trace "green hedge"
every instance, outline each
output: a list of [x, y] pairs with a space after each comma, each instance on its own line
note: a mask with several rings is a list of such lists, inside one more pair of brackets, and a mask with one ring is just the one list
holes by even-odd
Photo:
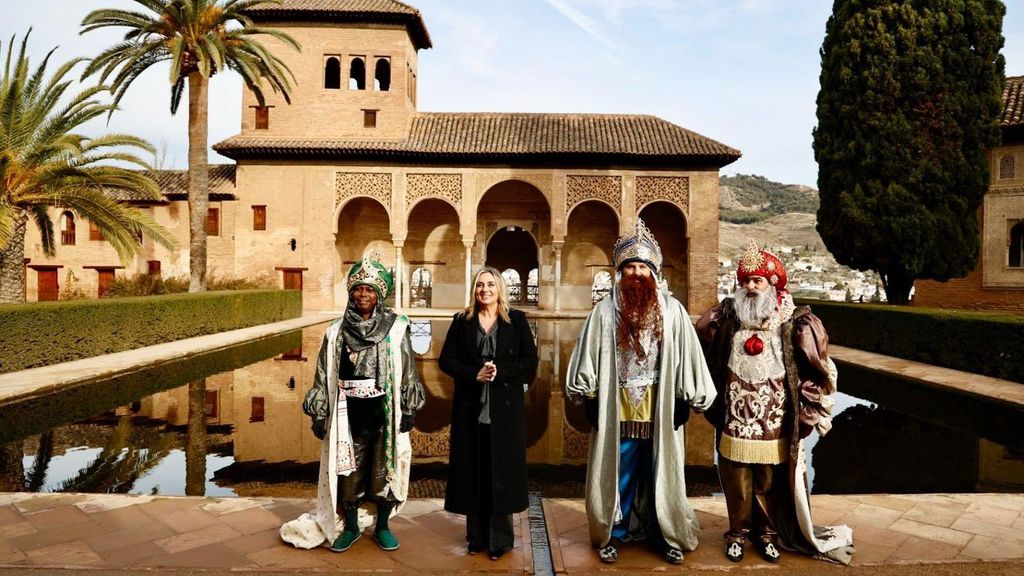
[[964, 311], [876, 304], [855, 304], [805, 300], [798, 303], [809, 305], [825, 324], [831, 342], [844, 346], [930, 364], [1024, 383], [1024, 316], [1005, 313]]
[[0, 374], [142, 347], [187, 338], [294, 318], [302, 315], [301, 291], [261, 290], [257, 291], [224, 291], [189, 294], [35, 303], [12, 305], [0, 305]]

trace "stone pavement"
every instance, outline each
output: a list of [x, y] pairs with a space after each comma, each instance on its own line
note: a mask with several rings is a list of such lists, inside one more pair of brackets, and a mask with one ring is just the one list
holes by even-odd
[[[444, 512], [441, 499], [413, 499], [390, 525], [401, 541], [401, 549], [387, 554], [377, 549], [368, 533], [346, 553], [334, 554], [325, 549], [297, 550], [279, 540], [279, 524], [312, 507], [311, 499], [166, 497], [113, 495], [0, 493], [0, 573], [50, 574], [55, 569], [74, 569], [112, 573], [186, 573], [329, 572], [533, 574], [532, 548], [522, 535], [530, 533], [525, 514], [516, 516], [516, 549], [496, 562], [483, 555], [465, 555], [463, 518]], [[1024, 573], [1024, 494], [907, 495], [812, 496], [816, 524], [846, 523], [854, 529], [856, 548], [854, 567], [878, 567], [880, 574], [921, 565], [934, 565], [936, 573]], [[683, 566], [671, 566], [641, 543], [622, 548], [618, 564], [601, 565], [589, 543], [583, 501], [576, 499], [545, 499], [544, 508], [554, 573], [561, 574], [710, 571], [742, 572], [767, 568], [781, 574], [816, 573], [840, 568], [794, 554], [786, 554], [776, 567], [761, 561], [752, 550], [741, 565], [726, 561], [720, 548], [727, 518], [723, 499], [716, 497], [691, 498], [702, 525], [701, 546], [687, 556]]]

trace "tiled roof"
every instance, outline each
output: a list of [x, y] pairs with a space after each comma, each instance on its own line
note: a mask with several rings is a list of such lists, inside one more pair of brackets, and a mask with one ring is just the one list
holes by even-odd
[[405, 23], [417, 49], [432, 48], [431, 40], [420, 11], [415, 8], [397, 0], [284, 0], [278, 4], [265, 4], [249, 9], [244, 12], [256, 21], [316, 21], [378, 23]]
[[[236, 164], [214, 164], [209, 166], [209, 181], [210, 199], [215, 200], [234, 200]], [[147, 173], [157, 184], [166, 200], [186, 200], [188, 196], [187, 191], [187, 170], [156, 170]], [[151, 198], [130, 194], [116, 194], [119, 200], [130, 202], [151, 203], [155, 202]]]
[[493, 113], [420, 113], [414, 117], [408, 138], [398, 141], [330, 139], [296, 139], [236, 136], [216, 144], [213, 149], [231, 158], [264, 157], [343, 157], [354, 159], [434, 160], [476, 162], [499, 161], [523, 164], [548, 161], [579, 161], [657, 165], [697, 164], [723, 166], [739, 159], [740, 151], [654, 116], [643, 115]]
[[1005, 127], [1018, 126], [1024, 126], [1024, 76], [1007, 77], [1002, 96], [1003, 108], [1001, 119], [1001, 125]]

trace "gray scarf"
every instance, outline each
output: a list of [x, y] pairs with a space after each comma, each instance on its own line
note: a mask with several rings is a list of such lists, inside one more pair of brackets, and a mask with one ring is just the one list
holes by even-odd
[[353, 362], [355, 367], [354, 374], [356, 378], [371, 378], [379, 382], [378, 358], [385, 352], [383, 348], [388, 334], [397, 318], [396, 314], [384, 306], [383, 301], [379, 300], [373, 315], [365, 321], [355, 308], [354, 302], [350, 300], [345, 313], [342, 329], [343, 341], [348, 351], [356, 353]]

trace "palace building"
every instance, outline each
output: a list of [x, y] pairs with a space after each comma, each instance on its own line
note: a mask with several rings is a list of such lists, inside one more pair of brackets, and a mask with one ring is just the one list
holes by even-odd
[[919, 306], [997, 310], [1024, 312], [1024, 76], [1007, 77], [1002, 96], [1003, 109], [1000, 121], [1003, 143], [989, 152], [991, 183], [978, 214], [981, 239], [981, 251], [977, 267], [965, 277], [942, 282], [932, 281], [916, 281], [913, 304]]
[[[607, 292], [613, 274], [611, 244], [641, 217], [659, 240], [665, 256], [664, 276], [672, 292], [691, 310], [700, 311], [715, 303], [718, 244], [719, 169], [741, 157], [738, 150], [659, 118], [647, 115], [420, 112], [417, 107], [418, 57], [433, 44], [420, 11], [396, 0], [289, 0], [249, 12], [258, 25], [284, 30], [303, 46], [300, 54], [267, 37], [266, 46], [285, 61], [296, 77], [289, 106], [280, 95], [269, 93], [264, 107], [243, 87], [241, 133], [212, 146], [236, 164], [212, 166], [208, 269], [217, 276], [262, 279], [280, 287], [301, 289], [306, 309], [342, 309], [346, 301], [345, 272], [369, 249], [396, 270], [396, 302], [399, 306], [450, 309], [464, 306], [472, 270], [485, 263], [504, 271], [517, 305], [552, 311], [585, 310]], [[57, 257], [46, 260], [32, 231], [27, 239], [27, 299], [54, 299], [70, 276], [88, 295], [98, 295], [113, 276], [139, 274], [188, 275], [188, 214], [184, 171], [162, 171], [156, 175], [166, 198], [145, 208], [178, 239], [179, 247], [170, 251], [144, 240], [145, 254], [124, 267], [96, 231], [70, 213], [61, 214]]]

